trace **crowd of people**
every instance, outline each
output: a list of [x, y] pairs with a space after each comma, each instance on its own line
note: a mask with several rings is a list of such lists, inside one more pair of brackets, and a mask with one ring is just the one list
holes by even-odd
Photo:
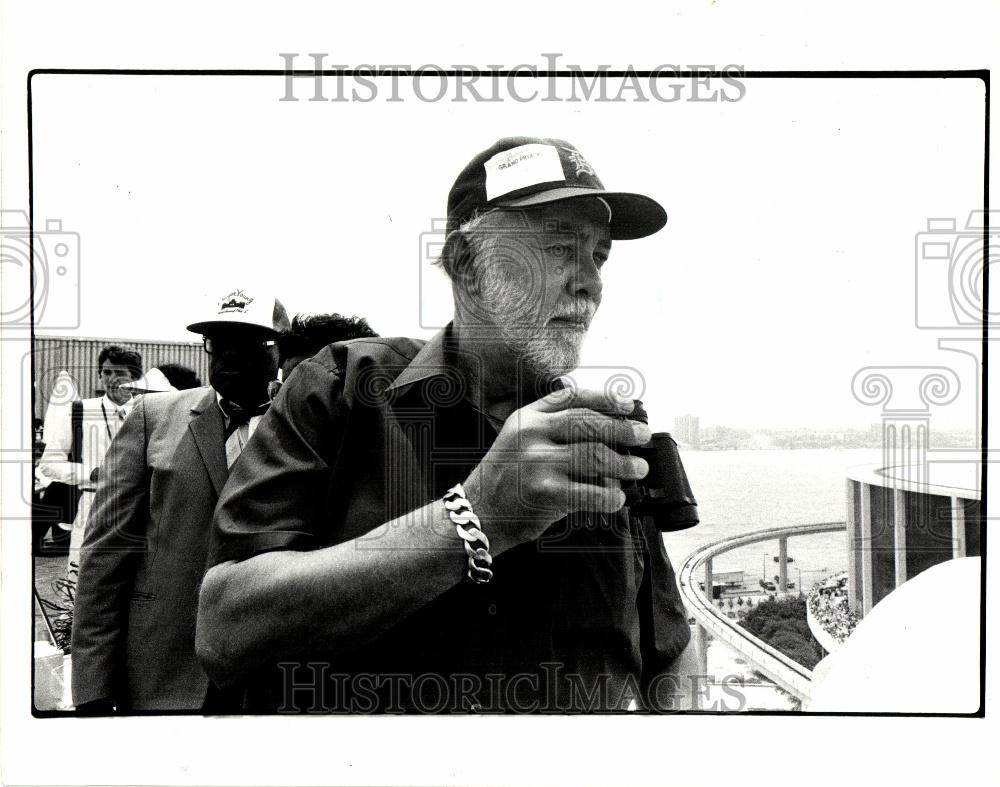
[[[470, 160], [448, 194], [448, 232], [440, 263], [453, 291], [454, 320], [430, 341], [378, 337], [363, 319], [326, 315], [292, 320], [274, 295], [245, 287], [222, 292], [214, 308], [186, 329], [202, 337], [209, 364], [208, 385], [165, 390], [128, 349], [110, 348], [98, 360], [106, 392], [81, 404], [84, 445], [48, 440], [40, 468], [54, 480], [95, 491], [76, 517], [79, 564], [72, 632], [72, 694], [78, 713], [104, 714], [175, 710], [194, 712], [562, 712], [684, 709], [696, 701], [698, 662], [674, 573], [659, 531], [648, 518], [630, 515], [621, 485], [644, 477], [649, 466], [628, 450], [650, 441], [649, 426], [627, 418], [635, 403], [610, 391], [581, 389], [566, 383], [603, 293], [601, 272], [614, 242], [642, 238], [663, 229], [667, 214], [652, 197], [606, 189], [581, 151], [561, 139], [505, 138]], [[165, 381], [191, 377], [160, 366]]]
[[817, 584], [808, 594], [808, 602], [809, 610], [826, 632], [838, 642], [844, 643], [860, 621], [860, 616], [851, 609], [848, 590], [848, 577], [846, 572], [841, 572]]

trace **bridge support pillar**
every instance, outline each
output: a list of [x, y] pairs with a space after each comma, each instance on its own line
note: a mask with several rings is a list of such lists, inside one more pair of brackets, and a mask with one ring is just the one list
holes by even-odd
[[709, 599], [710, 603], [714, 603], [713, 586], [714, 579], [713, 572], [712, 559], [711, 558], [704, 560], [704, 578], [705, 596]]
[[779, 590], [782, 594], [787, 593], [788, 588], [787, 573], [787, 537], [779, 538], [779, 553], [778, 557], [779, 567]]
[[701, 623], [695, 623], [693, 634], [697, 651], [699, 673], [700, 677], [709, 675], [707, 654], [708, 644], [708, 633]]

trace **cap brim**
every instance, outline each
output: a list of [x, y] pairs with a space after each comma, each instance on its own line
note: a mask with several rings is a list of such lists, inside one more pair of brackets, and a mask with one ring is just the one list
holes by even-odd
[[249, 331], [256, 331], [274, 337], [280, 336], [280, 332], [269, 326], [262, 325], [255, 322], [231, 320], [210, 320], [189, 324], [185, 330], [198, 334], [204, 334], [210, 332], [214, 329], [224, 328], [228, 329], [237, 328], [243, 328]]
[[636, 193], [609, 192], [601, 190], [578, 187], [560, 187], [510, 200], [497, 201], [497, 206], [506, 207], [532, 207], [566, 200], [598, 197], [605, 200], [611, 208], [612, 214], [610, 227], [612, 240], [628, 240], [646, 237], [655, 233], [664, 227], [667, 221], [666, 211], [660, 204], [651, 198]]
[[120, 387], [137, 394], [144, 393], [163, 393], [175, 391], [176, 389], [172, 387], [163, 387], [155, 385], [148, 385], [137, 381], [133, 384], [123, 383]]
[[154, 367], [137, 380], [122, 383], [120, 387], [130, 390], [136, 393], [149, 393], [168, 392], [176, 390], [163, 373]]

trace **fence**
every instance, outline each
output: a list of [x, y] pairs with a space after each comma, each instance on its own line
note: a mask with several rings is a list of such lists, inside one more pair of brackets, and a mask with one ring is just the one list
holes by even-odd
[[117, 344], [142, 354], [144, 370], [166, 363], [178, 363], [193, 368], [204, 384], [208, 384], [208, 366], [207, 357], [200, 342], [195, 343], [156, 341], [142, 341], [120, 338], [35, 337], [31, 354], [25, 359], [23, 373], [33, 372], [35, 382], [33, 409], [35, 417], [42, 417], [59, 373], [64, 370], [73, 377], [79, 397], [84, 398], [102, 395], [103, 389], [98, 372], [97, 361], [100, 352], [106, 345]]

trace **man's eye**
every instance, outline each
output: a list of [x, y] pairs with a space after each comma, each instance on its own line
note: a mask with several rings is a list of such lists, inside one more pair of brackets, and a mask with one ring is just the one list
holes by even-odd
[[552, 244], [547, 247], [548, 252], [555, 258], [560, 259], [568, 257], [572, 254], [572, 248], [567, 244], [560, 244]]

